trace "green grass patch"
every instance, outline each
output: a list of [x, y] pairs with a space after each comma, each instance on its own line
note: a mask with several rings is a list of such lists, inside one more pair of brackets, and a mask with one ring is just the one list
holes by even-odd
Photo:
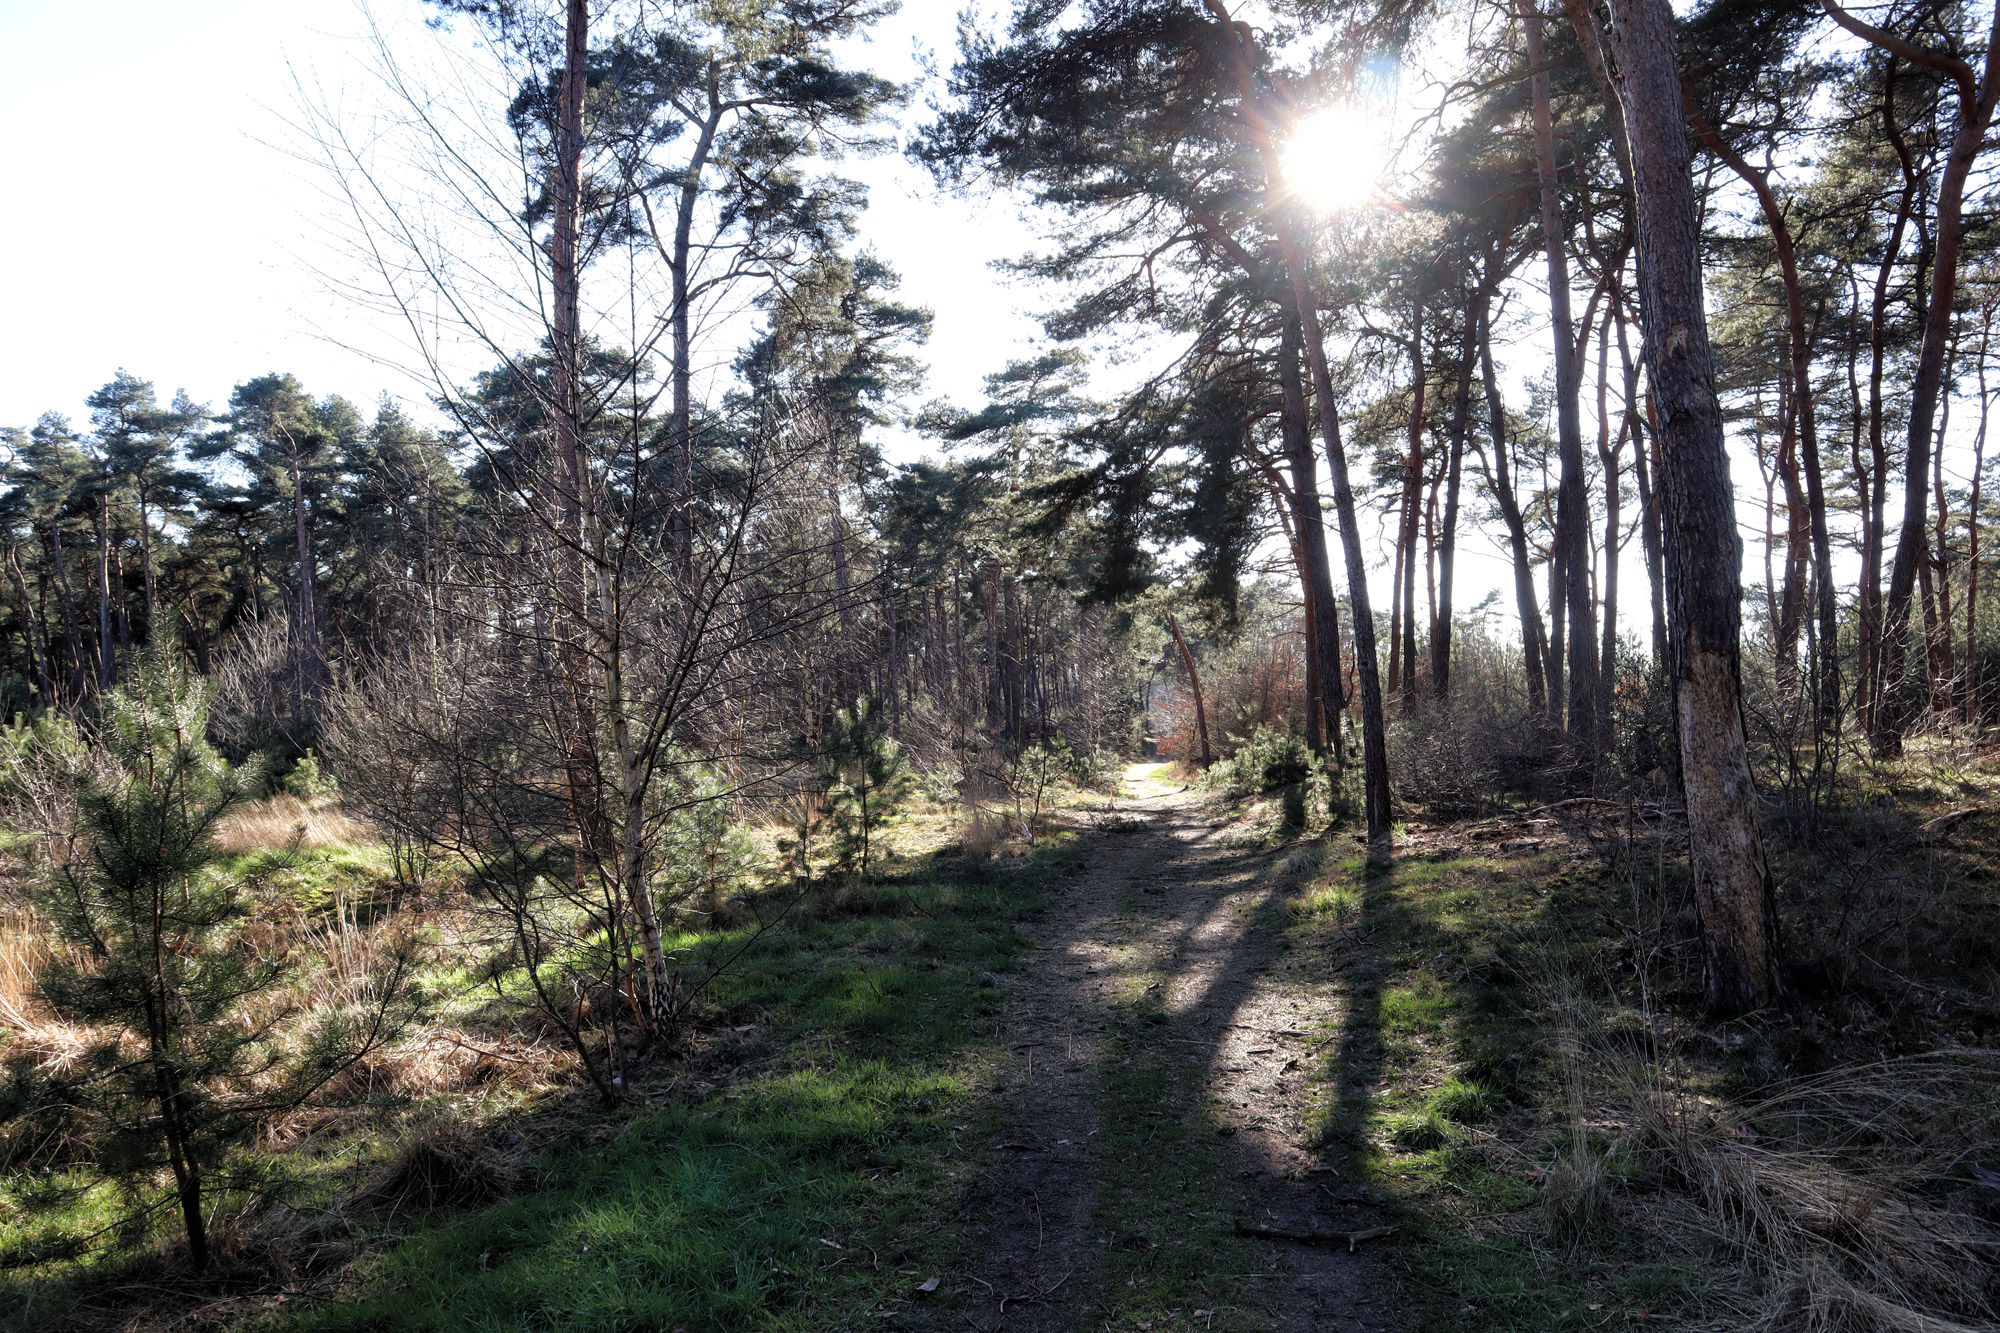
[[[959, 1266], [968, 1241], [951, 1208], [979, 1159], [968, 1147], [987, 1114], [994, 1022], [1002, 1003], [994, 975], [1011, 970], [1023, 941], [1013, 929], [1076, 864], [1072, 848], [1057, 842], [1022, 860], [990, 865], [934, 861], [906, 879], [869, 887], [877, 901], [867, 911], [826, 921], [805, 917], [758, 938], [709, 993], [719, 1015], [717, 1045], [701, 1068], [707, 1088], [671, 1091], [607, 1117], [579, 1109], [533, 1161], [533, 1190], [476, 1212], [440, 1216], [410, 1232], [373, 1270], [360, 1296], [291, 1318], [282, 1326], [314, 1331], [524, 1328], [558, 1330], [820, 1328], [951, 1299], [914, 1293], [925, 1276]], [[704, 951], [719, 957], [744, 943], [737, 933], [678, 940], [690, 971]]]
[[[1654, 1253], [1610, 1227], [1590, 1250], [1568, 1250], [1542, 1233], [1537, 1210], [1543, 1195], [1539, 1170], [1514, 1153], [1484, 1151], [1478, 1127], [1513, 1118], [1513, 1103], [1531, 1120], [1555, 1116], [1562, 1090], [1547, 1063], [1548, 1011], [1537, 979], [1548, 966], [1584, 968], [1603, 946], [1600, 913], [1615, 893], [1589, 870], [1549, 857], [1513, 861], [1446, 852], [1370, 866], [1358, 852], [1328, 866], [1294, 906], [1287, 928], [1295, 949], [1314, 954], [1341, 975], [1348, 999], [1344, 1030], [1321, 1074], [1319, 1135], [1364, 1193], [1381, 1199], [1405, 1228], [1399, 1241], [1384, 1251], [1404, 1282], [1413, 1326], [1422, 1333], [1533, 1333], [1601, 1328], [1681, 1310], [1701, 1283], [1683, 1258]], [[1311, 907], [1318, 902], [1353, 902], [1352, 916]]]

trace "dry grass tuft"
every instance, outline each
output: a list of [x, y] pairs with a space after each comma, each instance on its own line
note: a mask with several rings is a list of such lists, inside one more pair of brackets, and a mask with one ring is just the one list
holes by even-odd
[[1803, 1269], [1777, 1297], [1756, 1327], [1768, 1333], [1989, 1333], [1991, 1324], [1974, 1325], [1935, 1316], [1885, 1299], [1856, 1285], [1832, 1264], [1814, 1262]]
[[[1670, 1187], [1663, 1205], [1647, 1206], [1639, 1223], [1689, 1248], [1718, 1245], [1738, 1256], [1753, 1283], [1740, 1294], [1745, 1325], [1775, 1333], [1942, 1333], [1993, 1319], [1990, 1256], [2000, 1244], [2000, 1233], [1981, 1213], [1960, 1206], [1950, 1192], [1966, 1156], [1980, 1153], [1972, 1108], [1988, 1099], [2000, 1078], [2000, 1054], [1950, 1050], [1838, 1071], [1781, 1085], [1754, 1105], [1731, 1109], [1674, 1083], [1671, 1069], [1627, 1057], [1602, 1065], [1595, 1089], [1626, 1121], [1623, 1144], [1650, 1177]], [[1551, 1172], [1551, 1215], [1559, 1201]]]
[[242, 806], [225, 819], [218, 830], [216, 844], [226, 854], [237, 855], [286, 849], [295, 845], [305, 848], [366, 844], [375, 840], [371, 829], [346, 815], [335, 798], [319, 797], [307, 801], [288, 794], [280, 794]]
[[981, 861], [990, 860], [1006, 838], [1005, 822], [998, 814], [980, 807], [972, 807], [960, 840], [961, 853], [969, 860]]
[[392, 1213], [478, 1206], [506, 1197], [519, 1183], [515, 1165], [475, 1131], [459, 1125], [443, 1125], [419, 1133], [407, 1139], [353, 1200], [360, 1207]]
[[476, 1088], [508, 1088], [531, 1093], [561, 1086], [573, 1057], [558, 1048], [541, 1044], [498, 1046], [472, 1041], [461, 1033], [440, 1029], [423, 1033], [393, 1048], [373, 1052], [341, 1073], [329, 1086], [327, 1100], [338, 1103], [393, 1098], [425, 1098], [466, 1092]]
[[1573, 1246], [1587, 1243], [1610, 1219], [1612, 1211], [1610, 1179], [1601, 1159], [1579, 1135], [1571, 1149], [1552, 1162], [1543, 1175], [1545, 1205], [1549, 1232], [1558, 1242]]
[[55, 947], [42, 922], [27, 907], [13, 906], [0, 911], [0, 1022], [17, 1031], [32, 1028], [48, 1018], [39, 1001], [36, 980], [41, 970], [53, 956]]

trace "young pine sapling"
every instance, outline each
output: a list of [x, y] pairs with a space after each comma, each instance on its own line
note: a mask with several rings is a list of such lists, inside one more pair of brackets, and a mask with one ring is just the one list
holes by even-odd
[[38, 997], [51, 1013], [92, 1033], [88, 1047], [72, 1062], [14, 1068], [0, 1113], [18, 1123], [43, 1118], [80, 1130], [92, 1164], [106, 1177], [143, 1187], [167, 1170], [184, 1229], [191, 1265], [204, 1271], [212, 1258], [205, 1203], [218, 1192], [251, 1187], [259, 1174], [239, 1150], [261, 1122], [321, 1098], [337, 1075], [396, 1034], [415, 995], [408, 981], [414, 944], [407, 939], [382, 951], [364, 975], [335, 988], [307, 984], [314, 962], [247, 929], [269, 911], [261, 882], [227, 873], [214, 839], [218, 823], [246, 797], [245, 783], [206, 740], [210, 693], [167, 648], [153, 648], [126, 685], [104, 696], [94, 738], [105, 762], [77, 767], [77, 829], [33, 883], [35, 905], [61, 944], [37, 976]]

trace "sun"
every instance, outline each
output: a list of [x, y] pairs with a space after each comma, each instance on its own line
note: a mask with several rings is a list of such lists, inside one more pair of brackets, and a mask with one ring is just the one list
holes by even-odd
[[1387, 161], [1387, 145], [1380, 121], [1358, 106], [1343, 104], [1324, 108], [1306, 116], [1295, 125], [1282, 151], [1285, 174], [1290, 193], [1314, 211], [1339, 212], [1366, 203], [1374, 194]]

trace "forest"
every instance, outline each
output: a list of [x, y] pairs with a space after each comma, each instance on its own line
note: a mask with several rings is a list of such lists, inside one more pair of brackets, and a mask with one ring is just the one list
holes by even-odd
[[[2000, 1328], [2000, 619], [1986, 588], [2000, 292], [2000, 11], [1946, 0], [1477, 0], [1024, 0], [969, 11], [914, 85], [878, 75], [860, 55], [894, 0], [422, 0], [420, 28], [374, 30], [366, 108], [302, 84], [286, 141], [346, 259], [324, 299], [376, 320], [382, 397], [362, 404], [255, 363], [215, 402], [110, 363], [85, 403], [0, 432], [0, 1328], [106, 1330], [1583, 1330], [1642, 1325], [1774, 1333], [1953, 1333]], [[1028, 355], [993, 354], [975, 402], [933, 388], [930, 309], [871, 237], [859, 162], [905, 161], [938, 197], [1030, 221], [1035, 244], [995, 267], [1040, 330]]]

